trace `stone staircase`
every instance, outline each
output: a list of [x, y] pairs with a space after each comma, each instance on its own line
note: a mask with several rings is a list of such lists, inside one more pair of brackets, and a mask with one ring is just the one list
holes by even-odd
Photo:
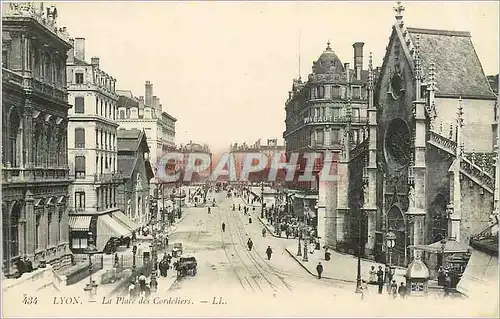
[[[462, 156], [460, 166], [460, 173], [466, 176], [475, 183], [480, 186], [486, 191], [493, 194], [495, 186], [495, 180], [489, 171], [492, 170], [485, 169], [476, 164], [465, 156]], [[429, 138], [428, 143], [449, 154], [453, 157], [457, 156], [456, 155], [456, 151], [457, 145], [455, 141], [440, 134], [436, 132], [431, 130], [429, 133]]]

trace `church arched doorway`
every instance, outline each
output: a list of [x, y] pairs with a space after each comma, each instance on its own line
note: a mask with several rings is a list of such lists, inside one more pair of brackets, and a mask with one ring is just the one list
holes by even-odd
[[393, 205], [390, 209], [388, 213], [388, 228], [396, 234], [395, 246], [392, 250], [392, 264], [395, 265], [405, 266], [405, 253], [409, 242], [408, 233], [406, 230], [406, 222], [405, 217], [401, 209], [397, 206]]
[[448, 223], [447, 204], [447, 200], [442, 194], [438, 194], [433, 201], [430, 206], [430, 211], [432, 227], [432, 236], [431, 243], [433, 243], [441, 240], [447, 238], [448, 234]]

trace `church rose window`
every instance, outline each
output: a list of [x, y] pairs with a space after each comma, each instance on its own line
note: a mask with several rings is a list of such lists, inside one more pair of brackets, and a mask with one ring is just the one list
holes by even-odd
[[384, 151], [387, 163], [396, 169], [406, 166], [409, 163], [411, 155], [411, 143], [410, 132], [406, 122], [400, 119], [392, 120], [387, 129], [385, 136], [384, 147]]

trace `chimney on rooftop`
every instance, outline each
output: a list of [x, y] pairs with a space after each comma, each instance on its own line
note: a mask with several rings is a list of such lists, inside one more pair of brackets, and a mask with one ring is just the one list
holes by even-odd
[[74, 62], [74, 57], [75, 51], [74, 49], [75, 43], [74, 39], [70, 39], [69, 41], [71, 45], [71, 47], [67, 54], [67, 64], [73, 64]]
[[145, 104], [150, 107], [152, 107], [153, 87], [153, 83], [152, 85], [150, 81], [146, 81], [145, 86]]
[[85, 38], [75, 38], [74, 41], [75, 45], [74, 46], [74, 53], [75, 51], [74, 57], [82, 61], [85, 61]]
[[363, 51], [364, 43], [362, 42], [356, 42], [353, 44], [354, 52], [354, 67], [355, 75], [357, 80], [361, 80], [361, 72], [363, 68]]
[[350, 81], [350, 63], [344, 63], [345, 73], [346, 73], [346, 77], [348, 84]]
[[99, 64], [100, 60], [99, 57], [92, 57], [91, 60], [91, 65], [93, 66], [97, 66], [95, 67], [99, 68]]
[[144, 108], [144, 96], [140, 96], [139, 99], [139, 108], [142, 109]]

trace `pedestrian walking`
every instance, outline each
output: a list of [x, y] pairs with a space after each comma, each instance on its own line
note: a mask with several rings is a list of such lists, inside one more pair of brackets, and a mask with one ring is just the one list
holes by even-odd
[[139, 282], [139, 286], [141, 294], [145, 292], [146, 288], [146, 276], [142, 273], [141, 272], [138, 280]]
[[119, 267], [119, 260], [118, 253], [115, 253], [114, 258], [114, 267], [117, 268]]
[[374, 267], [372, 264], [371, 269], [369, 272], [369, 283], [372, 284], [377, 284], [377, 271], [375, 269], [375, 265]]
[[444, 285], [444, 297], [448, 297], [450, 295], [451, 291], [451, 277], [448, 271], [445, 272]]
[[251, 251], [253, 246], [253, 243], [251, 239], [249, 238], [247, 242], [247, 244], [249, 251]]
[[222, 224], [222, 231], [225, 232], [226, 226], [224, 222]]
[[368, 289], [367, 282], [363, 279], [361, 282], [361, 284], [359, 288], [361, 296], [362, 301], [364, 299], [366, 294], [368, 293]]
[[239, 204], [238, 209], [238, 211], [241, 211], [241, 204]]
[[323, 270], [323, 266], [320, 261], [319, 263], [318, 261], [318, 266], [317, 264], [316, 268], [318, 275], [318, 279], [321, 279], [321, 277]]
[[398, 289], [398, 293], [400, 296], [400, 297], [404, 299], [406, 294], [406, 287], [404, 283], [405, 282], [401, 282], [399, 287]]
[[135, 289], [136, 287], [134, 282], [132, 281], [131, 281], [128, 287], [129, 297], [131, 298], [135, 298]]
[[396, 299], [398, 292], [398, 288], [397, 284], [395, 280], [392, 280], [392, 282], [390, 286], [390, 292], [394, 300], [395, 299]]
[[212, 208], [208, 207], [208, 214], [211, 214], [211, 209]]
[[383, 290], [384, 282], [384, 271], [382, 270], [382, 266], [379, 266], [379, 271], [378, 269], [377, 274], [378, 292], [380, 294], [382, 294]]
[[273, 252], [270, 246], [268, 246], [266, 250], [266, 253], [269, 261], [271, 258], [272, 252]]
[[263, 228], [262, 231], [262, 236], [265, 237], [266, 235], [266, 231], [267, 233], [266, 228]]
[[165, 246], [168, 247], [169, 245], [169, 237], [170, 236], [166, 235], [165, 240]]

